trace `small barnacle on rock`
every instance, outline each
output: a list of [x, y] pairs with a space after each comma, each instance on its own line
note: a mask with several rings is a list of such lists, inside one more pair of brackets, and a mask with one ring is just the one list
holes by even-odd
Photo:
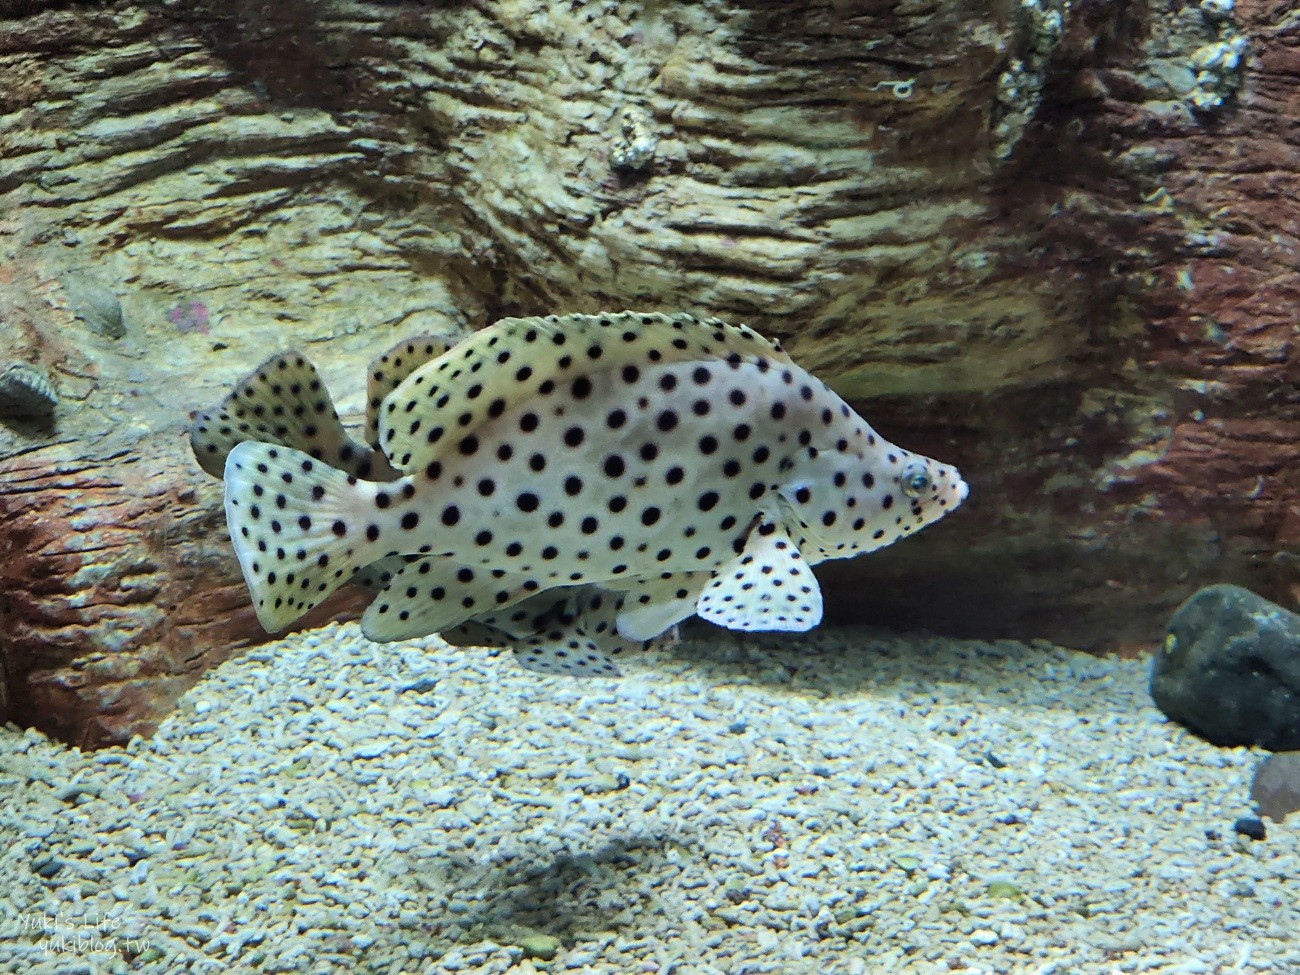
[[1188, 96], [1191, 106], [1198, 111], [1207, 112], [1219, 109], [1240, 88], [1242, 63], [1247, 47], [1247, 39], [1238, 33], [1224, 39], [1201, 47], [1192, 56], [1192, 67], [1196, 72], [1196, 86]]
[[653, 162], [659, 141], [644, 125], [629, 114], [624, 119], [622, 127], [622, 141], [611, 151], [610, 162], [614, 169], [631, 172], [642, 172]]
[[1022, 0], [1015, 10], [1017, 45], [1020, 56], [1013, 56], [998, 80], [993, 129], [996, 159], [1009, 158], [1041, 103], [1049, 62], [1064, 33], [1067, 4], [1064, 0]]
[[126, 331], [120, 301], [113, 291], [95, 279], [79, 273], [67, 273], [61, 279], [71, 308], [87, 325], [92, 331], [113, 339], [123, 338]]
[[1208, 20], [1215, 21], [1224, 20], [1232, 17], [1235, 7], [1234, 0], [1200, 0], [1199, 8], [1203, 16]]
[[57, 396], [46, 374], [38, 367], [24, 363], [13, 363], [0, 374], [0, 418], [13, 418], [46, 420], [52, 416], [58, 402]]

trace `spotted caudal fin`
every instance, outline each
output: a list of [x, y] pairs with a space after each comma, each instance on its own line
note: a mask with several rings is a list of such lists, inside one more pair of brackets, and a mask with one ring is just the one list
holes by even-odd
[[741, 553], [731, 562], [722, 566], [699, 597], [697, 610], [702, 619], [730, 629], [744, 631], [806, 631], [821, 622], [823, 610], [822, 594], [815, 578], [782, 524], [763, 520], [750, 534]]
[[331, 398], [314, 365], [298, 352], [287, 352], [273, 357], [238, 383], [214, 409], [196, 415], [190, 425], [190, 443], [198, 464], [209, 474], [221, 478], [229, 453], [243, 441], [257, 441], [293, 448], [356, 476], [385, 480], [396, 476], [382, 454], [354, 442], [346, 433]]
[[371, 363], [367, 375], [367, 402], [365, 428], [365, 439], [372, 447], [379, 448], [379, 420], [381, 407], [385, 399], [412, 373], [422, 366], [442, 355], [451, 348], [453, 343], [448, 339], [434, 335], [422, 334], [398, 343]]
[[296, 449], [248, 440], [232, 448], [224, 468], [227, 525], [260, 623], [270, 633], [283, 630], [349, 580], [357, 569], [395, 554], [391, 546], [400, 533], [401, 507], [386, 508], [381, 497], [407, 485], [361, 481]]

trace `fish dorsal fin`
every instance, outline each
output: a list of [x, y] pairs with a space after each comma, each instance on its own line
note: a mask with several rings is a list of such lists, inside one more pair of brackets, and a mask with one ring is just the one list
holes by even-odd
[[365, 441], [378, 449], [380, 410], [384, 400], [414, 371], [447, 352], [455, 344], [447, 338], [430, 334], [422, 334], [399, 342], [382, 355], [371, 362], [367, 374], [367, 394], [365, 420]]
[[733, 560], [720, 568], [699, 598], [696, 610], [703, 619], [729, 629], [745, 631], [806, 631], [821, 622], [823, 610], [822, 596], [818, 583], [782, 524], [764, 519], [751, 532], [741, 553]]
[[575, 400], [590, 394], [592, 374], [634, 365], [645, 366], [696, 360], [759, 361], [787, 366], [791, 361], [779, 347], [749, 328], [683, 314], [645, 314], [625, 312], [599, 315], [576, 315], [503, 319], [470, 337], [447, 353], [415, 371], [382, 403], [378, 443], [396, 469], [408, 472], [422, 469], [466, 438], [473, 438], [479, 426], [546, 392], [566, 389]]
[[710, 580], [710, 574], [705, 572], [667, 574], [637, 581], [623, 596], [623, 603], [617, 618], [617, 631], [626, 639], [645, 641], [654, 639], [695, 613], [697, 600]]
[[335, 406], [314, 365], [297, 351], [275, 355], [235, 385], [231, 392], [213, 409], [196, 415], [190, 426], [191, 445], [197, 461], [207, 473], [221, 478], [229, 452], [240, 443], [252, 440], [296, 449], [356, 476], [373, 479], [390, 479], [394, 476], [385, 459], [349, 438], [339, 418]]

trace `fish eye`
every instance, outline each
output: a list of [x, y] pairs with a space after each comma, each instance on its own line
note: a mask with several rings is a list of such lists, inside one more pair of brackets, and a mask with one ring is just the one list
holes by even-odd
[[922, 462], [912, 461], [905, 467], [900, 478], [901, 487], [904, 493], [910, 497], [916, 498], [922, 496], [930, 489], [932, 481], [926, 465]]

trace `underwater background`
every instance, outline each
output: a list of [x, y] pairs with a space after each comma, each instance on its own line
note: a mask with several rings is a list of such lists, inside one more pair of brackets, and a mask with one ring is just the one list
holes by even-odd
[[[71, 2], [0, 2], [0, 720], [0, 971], [739, 972], [1300, 972], [1300, 769], [1300, 397], [1296, 313], [1300, 303], [1300, 23], [1286, 1], [728, 2]], [[451, 346], [505, 317], [629, 312], [718, 317], [771, 338], [890, 442], [958, 469], [971, 497], [915, 538], [817, 568], [826, 622], [805, 635], [742, 634], [700, 623], [628, 660], [621, 679], [540, 676], [499, 646], [368, 642], [356, 622], [374, 594], [346, 585], [278, 640], [262, 627], [231, 544], [220, 470], [204, 472], [191, 449], [191, 425], [271, 355], [298, 349], [316, 365], [353, 437], [364, 439], [369, 364], [400, 340], [429, 335]]]

